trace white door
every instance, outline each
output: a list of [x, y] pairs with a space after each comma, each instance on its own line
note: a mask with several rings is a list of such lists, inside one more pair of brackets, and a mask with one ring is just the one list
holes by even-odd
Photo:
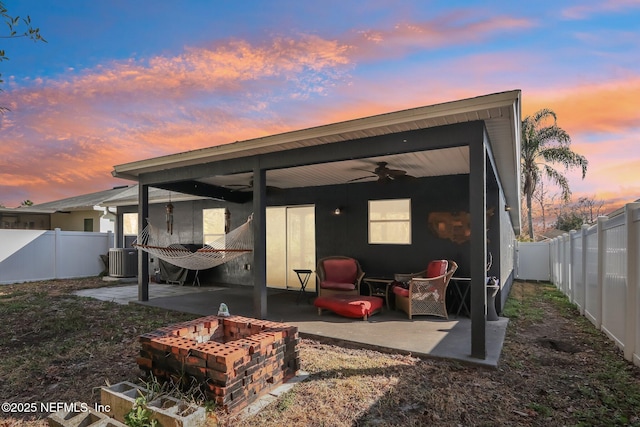
[[[286, 289], [299, 289], [301, 285], [293, 269], [304, 269], [315, 270], [315, 208], [312, 204], [303, 206], [269, 207], [266, 210], [267, 284], [270, 287]], [[315, 291], [315, 277], [312, 273], [305, 290]]]

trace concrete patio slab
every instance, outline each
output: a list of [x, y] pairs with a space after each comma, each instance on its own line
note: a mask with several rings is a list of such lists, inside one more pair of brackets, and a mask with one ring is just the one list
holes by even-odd
[[[372, 316], [367, 321], [345, 318], [326, 311], [320, 317], [311, 302], [316, 295], [309, 293], [297, 301], [298, 292], [274, 289], [267, 289], [267, 319], [297, 326], [301, 336], [326, 340], [385, 351], [403, 353], [421, 357], [444, 358], [494, 368], [498, 365], [508, 322], [508, 318], [501, 318], [497, 321], [488, 321], [486, 325], [486, 358], [482, 359], [471, 357], [471, 320], [465, 317], [445, 319], [431, 316], [416, 316], [410, 321], [402, 311], [386, 310]], [[253, 288], [242, 286], [205, 286], [199, 287], [158, 284], [149, 284], [149, 302], [137, 302], [137, 285], [129, 285], [76, 291], [77, 295], [121, 303], [135, 303], [204, 316], [216, 314], [221, 303], [225, 303], [232, 314], [250, 317], [255, 317], [253, 310]]]

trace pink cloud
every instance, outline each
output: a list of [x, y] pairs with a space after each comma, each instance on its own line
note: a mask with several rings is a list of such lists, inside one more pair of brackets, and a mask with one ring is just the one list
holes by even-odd
[[506, 16], [484, 16], [480, 11], [458, 10], [451, 13], [439, 16], [431, 21], [423, 22], [405, 22], [395, 25], [392, 29], [378, 30], [365, 30], [354, 32], [348, 43], [354, 51], [354, 57], [361, 59], [374, 59], [398, 57], [409, 51], [416, 50], [434, 49], [459, 44], [479, 43], [497, 33], [515, 31], [532, 28], [537, 24], [529, 19]]
[[172, 57], [157, 57], [144, 61], [113, 62], [65, 79], [32, 81], [29, 86], [21, 87], [14, 81], [4, 95], [12, 112], [0, 117], [4, 141], [0, 147], [2, 179], [0, 203], [11, 206], [20, 203], [26, 193], [35, 203], [75, 195], [83, 189], [101, 190], [112, 181], [110, 172], [114, 164], [219, 144], [285, 130], [267, 111], [274, 98], [269, 94], [277, 89], [284, 96], [302, 99], [343, 78], [350, 65], [343, 45], [314, 36], [301, 36], [298, 40], [276, 38], [257, 46], [238, 40], [217, 44], [209, 48], [187, 48], [183, 54]]
[[562, 16], [568, 19], [574, 19], [578, 20], [587, 18], [592, 15], [605, 12], [606, 13], [620, 12], [625, 10], [640, 7], [640, 1], [636, 0], [605, 0], [607, 1], [589, 2], [583, 2], [579, 5], [566, 8], [561, 11]]

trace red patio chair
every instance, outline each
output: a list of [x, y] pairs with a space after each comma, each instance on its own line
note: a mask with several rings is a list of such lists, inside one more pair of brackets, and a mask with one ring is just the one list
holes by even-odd
[[365, 274], [362, 270], [360, 264], [356, 259], [344, 256], [331, 256], [319, 259], [316, 273], [319, 281], [318, 292], [318, 296], [327, 296], [339, 294], [342, 295], [360, 295], [360, 283]]

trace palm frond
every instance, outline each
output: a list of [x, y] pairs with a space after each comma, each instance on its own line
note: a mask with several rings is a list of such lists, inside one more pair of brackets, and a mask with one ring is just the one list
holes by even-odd
[[565, 201], [569, 201], [572, 193], [567, 178], [552, 167], [548, 165], [544, 165], [545, 174], [549, 179], [549, 180], [556, 184], [560, 188], [561, 192], [561, 196]]

